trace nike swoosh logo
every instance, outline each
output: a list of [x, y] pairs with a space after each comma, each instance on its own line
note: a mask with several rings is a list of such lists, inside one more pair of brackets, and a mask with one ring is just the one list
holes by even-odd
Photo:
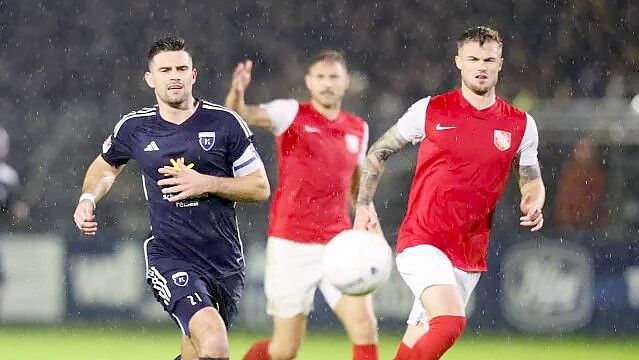
[[308, 125], [305, 125], [304, 128], [305, 131], [311, 133], [319, 133], [320, 131], [319, 129]]
[[440, 131], [443, 130], [455, 129], [457, 127], [455, 126], [444, 126], [438, 123], [436, 126], [436, 130]]

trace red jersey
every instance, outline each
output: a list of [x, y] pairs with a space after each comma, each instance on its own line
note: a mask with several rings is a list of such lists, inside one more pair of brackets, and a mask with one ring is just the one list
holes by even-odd
[[[420, 146], [406, 214], [399, 230], [397, 245], [398, 253], [409, 247], [426, 244], [437, 247], [447, 255], [455, 267], [467, 271], [487, 271], [486, 260], [493, 212], [506, 184], [513, 161], [519, 155], [521, 165], [534, 165], [537, 161], [537, 129], [531, 117], [499, 98], [491, 107], [481, 110], [474, 108], [462, 95], [459, 89], [444, 94], [420, 100], [414, 107], [425, 109], [420, 111], [419, 124], [406, 119], [413, 108], [398, 122], [398, 129], [404, 138], [414, 141], [423, 140]], [[414, 129], [421, 127], [422, 135]]]
[[[276, 137], [278, 173], [278, 181], [271, 205], [268, 235], [302, 243], [326, 243], [341, 231], [352, 228], [348, 205], [353, 174], [358, 164], [364, 160], [368, 133], [367, 124], [360, 118], [352, 114], [342, 111], [335, 120], [329, 120], [313, 108], [310, 103], [299, 103], [289, 100], [277, 100], [271, 103], [264, 105], [274, 121]], [[274, 116], [285, 117], [287, 112], [294, 115], [291, 121], [274, 120]], [[281, 108], [295, 105], [297, 111], [282, 111]]]

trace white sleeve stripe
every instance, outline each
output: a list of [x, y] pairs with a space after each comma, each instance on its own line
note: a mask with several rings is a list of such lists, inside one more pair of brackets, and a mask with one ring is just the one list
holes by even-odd
[[208, 105], [211, 103], [205, 102], [203, 100], [203, 108], [211, 110], [218, 110], [227, 112], [233, 115], [236, 120], [237, 120], [244, 132], [247, 138], [252, 136], [253, 135], [247, 124], [245, 122], [237, 113], [227, 108], [217, 105]]
[[115, 125], [113, 133], [114, 134], [114, 138], [117, 137], [119, 131], [123, 124], [128, 120], [133, 118], [144, 117], [155, 116], [156, 112], [154, 110], [153, 112], [139, 113], [137, 113], [137, 112], [126, 115]]

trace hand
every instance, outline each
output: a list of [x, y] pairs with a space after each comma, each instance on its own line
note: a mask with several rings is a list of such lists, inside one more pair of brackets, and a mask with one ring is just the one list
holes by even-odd
[[374, 233], [383, 237], [384, 237], [378, 218], [376, 211], [373, 204], [367, 205], [357, 205], [356, 210], [353, 229], [367, 230]]
[[162, 194], [172, 194], [167, 201], [175, 202], [191, 198], [198, 197], [215, 192], [213, 186], [216, 182], [211, 180], [217, 179], [215, 177], [202, 174], [192, 169], [190, 164], [188, 167], [183, 161], [173, 162], [173, 166], [168, 166], [158, 169], [158, 172], [169, 178], [158, 180], [158, 185], [163, 187]]
[[246, 61], [238, 63], [234, 71], [232, 76], [231, 87], [236, 91], [240, 92], [244, 92], [250, 83], [251, 81], [251, 76], [252, 68], [253, 64], [251, 60], [246, 60]]
[[95, 222], [95, 207], [93, 203], [89, 200], [83, 200], [78, 203], [74, 215], [74, 220], [77, 227], [83, 235], [95, 235], [97, 230], [97, 222]]
[[536, 231], [540, 230], [543, 226], [544, 222], [542, 210], [538, 205], [533, 202], [530, 194], [525, 194], [520, 203], [520, 209], [524, 215], [520, 217], [520, 225], [526, 227], [531, 227], [530, 231]]

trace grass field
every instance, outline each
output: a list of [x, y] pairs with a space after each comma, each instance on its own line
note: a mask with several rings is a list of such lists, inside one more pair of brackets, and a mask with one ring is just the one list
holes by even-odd
[[[51, 360], [118, 360], [122, 359], [149, 360], [171, 360], [179, 352], [177, 332], [171, 328], [114, 327], [106, 328], [99, 328], [92, 326], [74, 326], [65, 328], [0, 327], [0, 359], [9, 360], [46, 359]], [[482, 336], [467, 335], [443, 358], [447, 360], [471, 359], [476, 360], [538, 360], [584, 360], [596, 359], [635, 360], [639, 359], [639, 338], [602, 338], [572, 337], [552, 338], [544, 337], [510, 336], [493, 334]], [[339, 334], [311, 332], [298, 357], [301, 360], [313, 360], [328, 359], [333, 360], [350, 359], [350, 346], [346, 338]], [[244, 352], [254, 340], [261, 338], [265, 335], [238, 331], [231, 334], [232, 359], [240, 359]], [[380, 350], [382, 360], [392, 359], [400, 334], [382, 335]]]

